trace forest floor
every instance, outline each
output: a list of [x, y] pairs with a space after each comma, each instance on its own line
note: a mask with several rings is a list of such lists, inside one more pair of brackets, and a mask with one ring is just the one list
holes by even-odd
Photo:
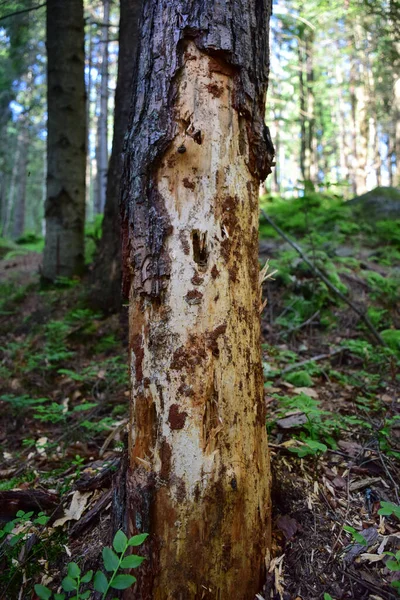
[[[307, 254], [312, 267], [268, 225], [261, 221], [260, 261], [270, 258], [270, 270], [278, 272], [264, 283], [264, 296], [267, 301], [262, 317], [265, 396], [273, 478], [273, 533], [272, 560], [264, 589], [258, 598], [291, 600], [398, 599], [400, 560], [400, 396], [399, 392], [400, 326], [399, 292], [400, 274], [400, 224], [383, 220], [371, 224], [352, 215], [349, 208], [338, 199], [311, 194], [302, 200], [265, 202], [264, 209]], [[32, 591], [35, 582], [56, 590], [70, 560], [76, 561], [83, 570], [101, 568], [100, 544], [106, 538], [110, 543], [112, 490], [126, 443], [129, 388], [127, 364], [127, 319], [125, 306], [121, 315], [107, 316], [94, 312], [88, 305], [85, 282], [62, 279], [53, 288], [41, 289], [37, 273], [40, 254], [8, 252], [0, 262], [0, 421], [0, 599], [37, 598]], [[356, 308], [349, 307], [314, 273], [316, 266]], [[370, 327], [359, 317], [360, 312], [368, 315]], [[377, 332], [385, 347], [376, 342]]]

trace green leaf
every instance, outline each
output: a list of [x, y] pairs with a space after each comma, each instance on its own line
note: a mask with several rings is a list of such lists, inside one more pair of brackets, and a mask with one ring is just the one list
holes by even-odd
[[54, 594], [54, 600], [65, 600], [65, 594], [64, 594], [60, 593], [62, 594]]
[[120, 574], [122, 575], [117, 575], [114, 579], [111, 585], [112, 588], [121, 590], [129, 588], [132, 584], [136, 582], [136, 578], [134, 576], [130, 575], [126, 575]]
[[24, 517], [25, 513], [23, 510], [19, 510], [16, 514], [16, 517], [20, 518]]
[[326, 593], [324, 593], [324, 600], [333, 600], [333, 599], [330, 594]]
[[389, 516], [393, 515], [400, 519], [400, 506], [390, 502], [381, 501], [381, 507], [378, 511], [378, 514], [381, 515], [385, 516]]
[[15, 546], [23, 537], [24, 534], [23, 533], [19, 533], [19, 534], [14, 535], [9, 542], [9, 543], [11, 547]]
[[44, 525], [48, 522], [49, 518], [48, 516], [42, 515], [35, 519], [34, 523], [40, 525]]
[[149, 534], [148, 533], [144, 533], [142, 534], [136, 535], [130, 538], [128, 542], [128, 545], [131, 546], [138, 546], [142, 544], [147, 538]]
[[361, 534], [357, 532], [353, 533], [354, 540], [360, 544], [367, 546], [368, 544], [368, 543], [364, 536]]
[[90, 598], [91, 591], [89, 590], [85, 591], [85, 592], [80, 594], [80, 598], [83, 600], [88, 600], [86, 599]]
[[81, 572], [81, 571], [78, 565], [74, 562], [69, 562], [67, 570], [68, 576], [74, 579], [76, 579], [80, 576]]
[[62, 587], [64, 591], [68, 592], [73, 591], [77, 589], [77, 583], [74, 579], [69, 576], [66, 576], [62, 581]]
[[400, 562], [390, 560], [386, 562], [386, 567], [388, 568], [392, 571], [400, 571]]
[[128, 541], [127, 537], [124, 533], [124, 532], [120, 530], [118, 531], [117, 531], [114, 537], [113, 543], [113, 547], [116, 552], [120, 553], [124, 552], [127, 546]]
[[48, 600], [51, 596], [52, 593], [50, 589], [40, 584], [35, 584], [34, 589], [37, 596], [42, 600]]
[[134, 555], [131, 555], [124, 557], [121, 563], [120, 567], [123, 568], [137, 568], [145, 559], [146, 558], [140, 556]]
[[90, 570], [81, 578], [81, 582], [84, 583], [89, 583], [91, 580], [93, 575], [93, 571], [91, 570]]
[[94, 582], [93, 584], [95, 591], [103, 593], [107, 590], [108, 582], [108, 581], [105, 575], [101, 571], [97, 571], [94, 577]]
[[353, 534], [357, 531], [353, 528], [353, 527], [345, 525], [344, 527], [343, 525], [343, 529], [347, 532]]
[[118, 557], [113, 551], [110, 547], [104, 547], [102, 553], [104, 565], [107, 571], [114, 571], [118, 568], [119, 564], [119, 559]]

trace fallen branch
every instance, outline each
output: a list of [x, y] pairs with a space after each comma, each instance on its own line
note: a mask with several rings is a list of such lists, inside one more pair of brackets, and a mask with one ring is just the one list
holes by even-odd
[[283, 239], [296, 251], [315, 274], [326, 284], [329, 289], [352, 309], [364, 322], [377, 342], [382, 346], [386, 346], [384, 341], [372, 324], [367, 315], [355, 306], [324, 274], [323, 272], [310, 261], [298, 244], [290, 239], [274, 222], [267, 214], [264, 210], [261, 209], [261, 213], [264, 218]]
[[334, 350], [329, 353], [320, 354], [305, 360], [292, 364], [288, 366], [284, 369], [279, 372], [281, 376], [282, 375], [293, 370], [295, 370], [307, 364], [312, 362], [316, 362], [328, 358], [330, 358], [343, 352], [347, 350], [346, 346]]

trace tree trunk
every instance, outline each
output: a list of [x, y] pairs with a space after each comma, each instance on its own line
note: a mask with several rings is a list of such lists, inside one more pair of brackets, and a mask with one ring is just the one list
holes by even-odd
[[96, 170], [95, 214], [102, 214], [104, 211], [106, 196], [108, 164], [108, 86], [109, 34], [110, 6], [110, 0], [103, 0], [103, 25], [101, 39], [101, 71], [99, 113], [97, 125]]
[[127, 478], [129, 532], [149, 531], [148, 559], [138, 573], [138, 583], [125, 597], [143, 600], [250, 599], [263, 587], [270, 532], [269, 511], [269, 471], [260, 347], [260, 293], [258, 255], [258, 188], [269, 172], [274, 152], [264, 122], [268, 66], [268, 27], [271, 8], [269, 0], [145, 0], [138, 80], [127, 147], [123, 192], [123, 218], [125, 283], [130, 289], [130, 345], [132, 361], [132, 390], [130, 462]]
[[83, 271], [84, 259], [85, 182], [86, 139], [85, 85], [84, 78], [84, 33], [83, 0], [48, 0], [47, 5], [48, 96], [48, 152], [47, 197], [45, 210], [46, 224], [46, 238], [44, 254], [43, 275], [45, 279], [53, 280], [58, 276], [70, 277]]
[[18, 179], [16, 189], [17, 190], [14, 204], [13, 227], [13, 238], [16, 239], [23, 235], [25, 224], [26, 192], [28, 157], [29, 140], [28, 129], [28, 124], [26, 119], [21, 120], [21, 130], [19, 134], [19, 143], [21, 150], [18, 159]]
[[121, 230], [119, 202], [120, 198], [120, 184], [123, 165], [122, 154], [124, 139], [128, 127], [130, 107], [132, 96], [137, 50], [139, 30], [139, 22], [143, 0], [121, 0], [120, 7], [118, 73], [115, 97], [114, 125], [113, 146], [109, 164], [105, 210], [102, 230], [103, 232], [93, 273], [93, 291], [91, 295], [93, 304], [105, 311], [110, 312], [117, 311], [121, 306]]
[[12, 215], [13, 208], [15, 199], [15, 190], [17, 185], [18, 169], [20, 161], [20, 156], [22, 152], [22, 148], [21, 143], [22, 143], [21, 130], [21, 120], [18, 120], [18, 127], [19, 131], [17, 136], [15, 149], [14, 154], [14, 161], [11, 176], [6, 207], [5, 211], [5, 215], [3, 233], [4, 237], [10, 235], [10, 230]]

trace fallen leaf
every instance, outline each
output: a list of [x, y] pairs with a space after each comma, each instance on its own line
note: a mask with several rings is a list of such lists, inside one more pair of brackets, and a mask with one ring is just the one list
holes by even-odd
[[288, 515], [283, 515], [278, 518], [276, 522], [276, 526], [278, 530], [282, 532], [287, 541], [294, 537], [295, 533], [299, 530], [299, 523], [293, 518]]
[[306, 423], [307, 422], [307, 418], [305, 414], [301, 412], [296, 412], [289, 414], [283, 418], [276, 421], [277, 426], [283, 429], [287, 429], [296, 428]]
[[367, 562], [374, 563], [379, 561], [383, 559], [385, 555], [381, 554], [376, 554], [364, 553], [360, 555], [360, 560], [363, 562]]
[[63, 526], [67, 521], [72, 520], [79, 520], [81, 517], [87, 505], [89, 497], [92, 495], [92, 492], [86, 492], [82, 493], [76, 490], [73, 495], [70, 507], [66, 510], [64, 516], [58, 519], [54, 522], [53, 527]]
[[317, 399], [318, 399], [318, 395], [316, 391], [312, 388], [306, 387], [297, 387], [292, 390], [291, 391], [297, 394], [304, 394], [312, 398]]
[[347, 485], [346, 481], [343, 477], [337, 476], [333, 479], [332, 483], [336, 489], [345, 489]]

